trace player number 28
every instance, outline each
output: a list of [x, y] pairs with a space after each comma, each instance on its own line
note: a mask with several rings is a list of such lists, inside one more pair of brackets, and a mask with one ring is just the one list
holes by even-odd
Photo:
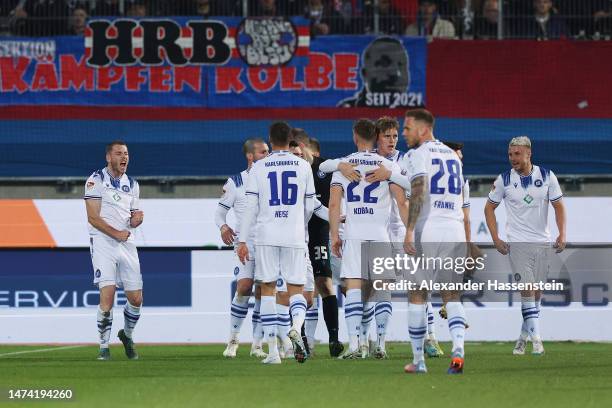
[[430, 190], [431, 194], [444, 194], [445, 190], [444, 187], [439, 187], [438, 184], [440, 180], [445, 174], [444, 165], [445, 163], [449, 174], [448, 183], [448, 189], [449, 193], [457, 195], [461, 194], [461, 175], [459, 163], [455, 160], [446, 160], [445, 162], [438, 158], [432, 158], [432, 166], [438, 166], [438, 171], [432, 176]]
[[270, 182], [270, 191], [271, 197], [269, 201], [269, 206], [278, 206], [282, 203], [284, 205], [292, 205], [296, 204], [297, 200], [298, 185], [290, 182], [290, 178], [296, 178], [297, 176], [296, 171], [283, 171], [281, 174], [281, 196], [279, 200], [279, 189], [277, 172], [272, 172], [268, 173], [268, 178]]

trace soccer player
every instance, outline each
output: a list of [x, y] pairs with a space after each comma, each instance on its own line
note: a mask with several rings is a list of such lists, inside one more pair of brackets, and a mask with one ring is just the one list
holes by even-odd
[[94, 274], [94, 284], [98, 287], [100, 294], [100, 302], [97, 313], [97, 322], [100, 348], [97, 360], [110, 360], [109, 341], [113, 318], [112, 310], [116, 287], [124, 288], [127, 299], [124, 309], [124, 328], [117, 333], [124, 346], [126, 356], [132, 360], [139, 359], [132, 338], [133, 331], [140, 317], [142, 301], [142, 279], [136, 246], [131, 231], [142, 224], [144, 215], [143, 211], [139, 209], [139, 184], [126, 174], [129, 161], [128, 149], [125, 142], [117, 140], [106, 145], [106, 167], [93, 173], [86, 181], [84, 196], [87, 214], [91, 255]]
[[[371, 241], [390, 243], [388, 230], [391, 208], [391, 195], [396, 200], [403, 221], [407, 219], [407, 203], [404, 191], [401, 187], [387, 181], [370, 183], [363, 179], [357, 182], [350, 180], [337, 171], [332, 178], [329, 207], [332, 250], [336, 256], [342, 257], [341, 275], [346, 291], [345, 317], [349, 334], [349, 348], [340, 358], [353, 359], [362, 357], [359, 347], [359, 340], [364, 309], [363, 298], [367, 299], [369, 295], [362, 298], [362, 290], [367, 293], [370, 289], [368, 268], [364, 265], [362, 275], [362, 251], [366, 251], [365, 260], [371, 255]], [[398, 165], [372, 151], [376, 140], [376, 126], [371, 120], [360, 119], [353, 125], [353, 139], [358, 151], [346, 157], [345, 160], [356, 165], [355, 170], [364, 175], [381, 165], [399, 172]], [[346, 207], [346, 216], [343, 240], [339, 237], [340, 212], [343, 199]], [[395, 271], [390, 271], [392, 276], [379, 275], [378, 279], [395, 278]], [[393, 255], [390, 247], [388, 256]], [[386, 354], [384, 348], [380, 352]]]
[[[386, 358], [385, 340], [387, 324], [392, 312], [391, 291], [378, 291], [374, 294], [377, 299], [369, 299], [364, 306], [363, 317], [359, 339], [362, 359], [372, 354], [377, 358], [382, 359]], [[395, 119], [385, 115], [376, 121], [376, 153], [395, 163], [399, 163], [405, 153], [396, 149], [398, 139], [399, 123]], [[388, 231], [391, 244], [394, 250], [394, 254], [403, 252], [403, 243], [405, 232], [405, 226], [401, 219], [398, 207], [394, 201], [392, 201], [391, 217], [389, 221]], [[326, 171], [333, 171], [338, 170], [349, 179], [353, 176], [358, 177], [352, 164], [337, 159], [325, 161], [320, 167]], [[369, 173], [364, 180], [373, 183], [391, 180], [395, 180], [392, 170], [384, 166], [378, 166], [375, 170]], [[396, 183], [407, 189], [406, 198], [409, 198], [409, 185], [405, 176], [396, 172]], [[369, 328], [372, 320], [376, 320], [377, 332], [375, 341], [369, 344], [368, 339]]]
[[[313, 217], [308, 224], [309, 247], [309, 255], [313, 270], [317, 291], [321, 296], [324, 318], [328, 332], [329, 350], [331, 357], [338, 357], [345, 348], [338, 338], [339, 323], [338, 318], [338, 303], [333, 285], [329, 246], [329, 223], [320, 217]], [[304, 130], [293, 128], [294, 139], [301, 145], [308, 146], [303, 148], [309, 152], [312, 159], [311, 165], [317, 198], [321, 201], [323, 206], [328, 206], [330, 186], [332, 175], [319, 171], [320, 164], [325, 161], [320, 156], [320, 144], [315, 139], [309, 138]], [[306, 332], [310, 344], [314, 345], [314, 335], [318, 318], [318, 297], [307, 311], [306, 318]]]
[[[548, 226], [548, 203], [552, 204], [559, 233], [554, 244], [557, 254], [565, 249], [566, 241], [566, 219], [562, 192], [555, 174], [549, 170], [531, 163], [531, 140], [524, 135], [512, 139], [509, 144], [508, 155], [512, 168], [497, 177], [489, 194], [485, 210], [486, 221], [496, 249], [504, 255], [509, 254], [513, 274], [516, 281], [537, 282], [545, 278], [542, 269], [551, 237]], [[529, 336], [533, 344], [532, 354], [537, 355], [545, 354], [539, 327], [539, 318], [541, 291], [521, 291], [521, 298], [523, 322], [520, 335], [512, 354], [524, 355]], [[500, 239], [497, 228], [495, 210], [504, 199], [507, 213], [506, 231], [507, 243]]]
[[248, 204], [239, 238], [238, 255], [243, 264], [248, 260], [251, 254], [245, 242], [252, 227], [249, 221], [256, 219], [255, 255], [257, 268], [255, 272], [256, 281], [262, 285], [261, 318], [269, 348], [267, 358], [262, 361], [267, 364], [280, 364], [281, 360], [277, 350], [275, 289], [277, 278], [281, 275], [285, 280], [290, 298], [290, 311], [293, 323], [288, 335], [293, 344], [294, 356], [298, 362], [305, 362], [306, 352], [300, 333], [305, 319], [306, 301], [302, 293], [306, 278], [306, 222], [315, 208], [315, 192], [311, 169], [306, 161], [288, 152], [290, 126], [284, 122], [276, 122], [270, 126], [270, 143], [273, 150], [271, 154], [253, 165], [246, 190]]
[[[226, 245], [235, 245], [235, 240], [241, 228], [241, 222], [246, 208], [247, 200], [245, 193], [245, 186], [249, 176], [249, 172], [254, 162], [268, 156], [268, 145], [260, 138], [252, 138], [245, 141], [242, 149], [247, 161], [247, 168], [238, 174], [228, 178], [223, 188], [223, 194], [220, 200], [215, 216], [215, 223], [220, 230], [221, 238]], [[231, 303], [230, 314], [230, 337], [226, 348], [223, 353], [224, 357], [235, 358], [239, 345], [239, 334], [243, 323], [248, 313], [248, 303], [252, 293], [255, 265], [255, 260], [251, 259], [244, 265], [238, 261], [238, 270], [236, 291]], [[262, 351], [262, 341], [263, 335], [260, 318], [260, 289], [257, 287], [255, 295], [255, 304], [252, 317], [254, 338], [251, 349], [250, 355], [260, 358], [265, 358], [266, 354]], [[226, 222], [227, 214], [233, 207], [236, 219], [235, 231]], [[247, 237], [247, 244], [252, 250], [255, 230], [252, 230], [251, 236]]]
[[[416, 245], [425, 257], [437, 259], [465, 257], [467, 253], [462, 207], [463, 203], [462, 187], [464, 183], [460, 159], [456, 153], [433, 137], [434, 116], [424, 108], [406, 112], [403, 133], [409, 147], [413, 148], [406, 156], [406, 165], [411, 182], [411, 194], [409, 216], [404, 245], [406, 252], [411, 255], [417, 255]], [[413, 362], [405, 366], [406, 373], [427, 373], [424, 357], [424, 339], [427, 331], [426, 316], [427, 291], [423, 289], [410, 291], [409, 316], [409, 330], [413, 354]], [[448, 316], [448, 324], [453, 344], [449, 374], [462, 373], [464, 360], [465, 312], [457, 291], [442, 291], [441, 296], [446, 305]], [[431, 280], [436, 281], [455, 277], [454, 271], [446, 271], [439, 268], [420, 268], [415, 275], [417, 283]]]

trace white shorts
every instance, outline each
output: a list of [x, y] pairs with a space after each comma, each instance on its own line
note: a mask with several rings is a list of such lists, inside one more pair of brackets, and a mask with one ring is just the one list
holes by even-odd
[[235, 273], [236, 279], [238, 281], [242, 279], [254, 279], [255, 263], [255, 249], [253, 245], [248, 245], [249, 257], [250, 259], [243, 265], [238, 258], [236, 254], [236, 267], [237, 273]]
[[[306, 282], [304, 286], [303, 291], [308, 292], [314, 291], [315, 287], [314, 275], [312, 265], [310, 261], [310, 257], [306, 253]], [[281, 276], [277, 280], [277, 292], [287, 292], [287, 287], [285, 281]]]
[[143, 285], [137, 249], [133, 241], [119, 242], [101, 235], [90, 236], [90, 250], [94, 274], [93, 284], [100, 288], [107, 286], [114, 285], [127, 291], [141, 290]]
[[306, 251], [306, 282], [303, 290], [307, 292], [311, 292], [314, 291], [315, 287], [315, 283], [313, 269], [310, 259], [309, 255]]
[[[421, 281], [429, 281], [449, 283], [458, 283], [463, 281], [463, 274], [465, 271], [462, 267], [467, 256], [468, 247], [465, 241], [465, 232], [463, 224], [451, 222], [441, 227], [428, 226], [421, 231], [415, 232], [415, 240], [417, 253], [416, 256], [423, 259], [421, 266], [415, 273], [410, 273], [406, 275], [410, 281], [414, 282], [420, 285]], [[448, 258], [453, 259], [452, 263], [448, 262]]]
[[[376, 279], [395, 280], [395, 269], [391, 270], [386, 270], [379, 274], [372, 273], [371, 260], [376, 257], [392, 257], [392, 248], [390, 242], [381, 242], [354, 240], [346, 240], [343, 242], [342, 253], [341, 278], [346, 279]], [[370, 264], [362, 268], [362, 262], [366, 262]]]
[[280, 277], [284, 278], [286, 283], [296, 285], [304, 285], [306, 282], [306, 265], [305, 261], [308, 254], [306, 248], [280, 247], [276, 246], [256, 245], [255, 252], [256, 252], [255, 261], [257, 267], [255, 271], [255, 277], [256, 281], [265, 283], [274, 282]]
[[509, 257], [514, 282], [523, 282], [532, 283], [542, 281], [546, 281], [549, 267], [548, 257], [551, 246], [545, 243], [508, 243], [509, 249]]

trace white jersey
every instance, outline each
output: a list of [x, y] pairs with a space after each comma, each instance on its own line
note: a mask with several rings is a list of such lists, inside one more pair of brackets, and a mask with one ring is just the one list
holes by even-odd
[[[133, 178], [129, 177], [125, 174], [119, 178], [115, 178], [110, 175], [107, 168], [95, 171], [87, 180], [84, 191], [84, 200], [90, 199], [101, 200], [101, 204], [100, 217], [112, 227], [118, 230], [123, 230], [131, 228], [130, 225], [131, 212], [139, 209], [139, 185]], [[89, 234], [93, 236], [102, 234], [106, 235], [88, 223]], [[133, 240], [133, 233], [127, 240]]]
[[[388, 227], [390, 218], [392, 197], [389, 188], [391, 182], [387, 181], [368, 183], [363, 179], [359, 182], [351, 182], [339, 172], [335, 172], [330, 185], [342, 187], [344, 192], [343, 198], [345, 203], [346, 213], [346, 219], [344, 224], [343, 240], [368, 240], [386, 242], [390, 242]], [[390, 169], [399, 170], [397, 164], [373, 152], [356, 152], [344, 158], [347, 162], [357, 164], [355, 170], [364, 175], [382, 165]]]
[[462, 172], [462, 163], [455, 152], [438, 140], [431, 140], [424, 143], [407, 153], [405, 157], [407, 170], [411, 181], [420, 176], [425, 176], [425, 199], [417, 223], [417, 229], [422, 229], [425, 223], [439, 225], [452, 221], [463, 222], [463, 213], [462, 208], [464, 204], [463, 190], [464, 180]]
[[305, 230], [307, 225], [305, 221], [311, 214], [314, 209], [315, 190], [312, 170], [308, 162], [287, 151], [274, 151], [268, 156], [254, 163], [251, 168], [245, 194], [249, 197], [247, 210], [239, 240], [244, 243], [252, 226], [245, 224], [256, 215], [256, 233], [255, 244], [272, 246], [306, 248]]
[[513, 242], [535, 243], [550, 242], [550, 234], [548, 226], [548, 213], [549, 201], [554, 202], [562, 199], [563, 194], [555, 174], [551, 171], [539, 166], [533, 165], [531, 174], [527, 176], [522, 176], [512, 169], [498, 176], [495, 181], [488, 197], [489, 201], [497, 205], [504, 199], [507, 212], [506, 233], [508, 241]]
[[[389, 226], [388, 230], [390, 237], [391, 241], [403, 241], [405, 235], [406, 229], [404, 224], [401, 219], [398, 206], [395, 200], [392, 200], [392, 204]], [[402, 171], [407, 170], [402, 168], [403, 158], [405, 156], [405, 152], [402, 152], [398, 150], [394, 150], [392, 154], [386, 157], [388, 159], [398, 164], [398, 165]], [[410, 189], [405, 190], [406, 198], [410, 199]]]
[[[223, 194], [219, 201], [218, 205], [224, 210], [223, 214], [227, 214], [227, 211], [233, 208], [236, 220], [234, 231], [238, 236], [241, 229], [241, 224], [247, 207], [246, 186], [249, 176], [249, 168], [236, 175], [229, 177], [223, 187]], [[249, 237], [247, 237], [247, 242], [252, 243], [255, 237], [256, 229], [252, 228]], [[217, 226], [220, 228], [226, 222], [223, 216], [222, 224]]]

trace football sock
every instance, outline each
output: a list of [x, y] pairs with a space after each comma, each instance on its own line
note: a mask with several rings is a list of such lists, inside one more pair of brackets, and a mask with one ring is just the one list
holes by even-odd
[[464, 353], [465, 330], [466, 324], [465, 311], [462, 303], [454, 301], [456, 302], [449, 302], [446, 304], [446, 308], [448, 315], [448, 326], [452, 341], [452, 352], [458, 351], [463, 357]]
[[[291, 318], [289, 314], [289, 306], [278, 304], [276, 304], [277, 316], [277, 333], [283, 342], [283, 344], [287, 344], [286, 343], [287, 336], [291, 326]], [[263, 314], [262, 316], [262, 323], [263, 321]]]
[[339, 328], [338, 313], [338, 304], [336, 295], [331, 295], [322, 299], [323, 303], [323, 314], [324, 318], [327, 328], [330, 342], [334, 341], [338, 342], [338, 332]]
[[292, 328], [296, 330], [300, 334], [304, 323], [306, 315], [307, 303], [305, 297], [301, 294], [295, 294], [290, 297], [290, 304], [289, 308], [290, 310], [291, 318], [293, 322]]
[[368, 345], [368, 336], [370, 325], [374, 318], [374, 314], [375, 302], [366, 302], [363, 309], [363, 314], [361, 324], [361, 331], [360, 335], [359, 340], [360, 345]]
[[541, 340], [540, 336], [539, 325], [539, 308], [537, 307], [535, 299], [532, 297], [521, 297], [522, 308], [522, 312], [524, 327], [533, 341], [537, 341]]
[[132, 334], [135, 327], [140, 317], [140, 311], [141, 307], [137, 307], [132, 305], [127, 301], [124, 307], [124, 331], [127, 337], [132, 338]]
[[305, 333], [310, 347], [313, 348], [319, 313], [318, 304], [318, 297], [313, 299], [313, 304], [306, 312], [305, 329]]
[[377, 329], [377, 345], [380, 347], [385, 348], [385, 340], [387, 325], [388, 321], [392, 314], [392, 306], [391, 302], [386, 301], [382, 302], [377, 302], [375, 306], [375, 317]]
[[231, 317], [230, 321], [231, 325], [230, 332], [232, 338], [237, 338], [243, 323], [247, 315], [248, 311], [248, 306], [249, 296], [241, 296], [236, 292], [233, 299], [231, 303]]
[[113, 316], [112, 309], [107, 312], [102, 311], [98, 306], [97, 315], [97, 323], [99, 335], [99, 342], [100, 348], [108, 348], [109, 344], [110, 334], [112, 326]]
[[427, 331], [425, 310], [427, 305], [423, 304], [416, 304], [410, 303], [408, 307], [408, 314], [409, 334], [411, 342], [413, 355], [413, 363], [416, 364], [424, 359], [424, 341]]
[[264, 336], [268, 345], [268, 355], [278, 355], [277, 340], [276, 336], [277, 334], [277, 321], [276, 300], [275, 296], [261, 296], [261, 305], [260, 309], [261, 323], [263, 327]]
[[427, 325], [428, 330], [427, 333], [429, 339], [434, 340], [435, 340], [435, 323], [433, 310], [433, 306], [431, 302], [427, 302], [429, 303], [426, 303]]
[[361, 289], [349, 289], [346, 293], [345, 316], [349, 337], [349, 350], [354, 351], [358, 349], [359, 345], [359, 336], [361, 329], [361, 324], [363, 313], [363, 305], [361, 297]]
[[[525, 319], [523, 319], [521, 330], [520, 338], [524, 341], [527, 341], [530, 335], [530, 333], [528, 329], [527, 324]], [[538, 314], [538, 318], [539, 320], [539, 316], [541, 300], [539, 299], [535, 301], [535, 306], [537, 310]]]
[[253, 337], [255, 345], [260, 345], [263, 338], [263, 328], [261, 322], [260, 310], [261, 306], [261, 299], [255, 299], [255, 303], [252, 316]]

